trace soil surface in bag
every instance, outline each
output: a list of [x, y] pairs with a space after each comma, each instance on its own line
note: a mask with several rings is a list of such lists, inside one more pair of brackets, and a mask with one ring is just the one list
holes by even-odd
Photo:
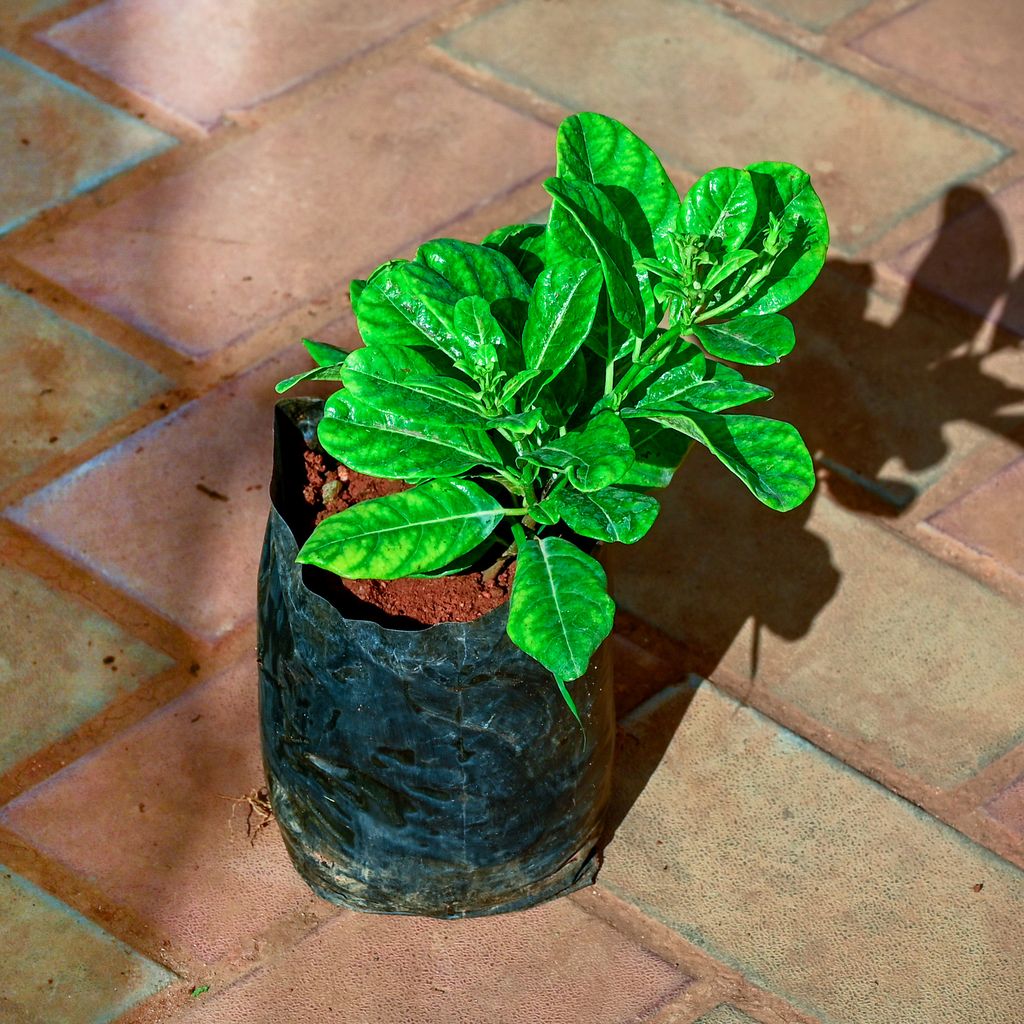
[[[382, 612], [392, 620], [391, 625], [427, 626], [450, 621], [473, 621], [508, 600], [515, 566], [510, 561], [490, 580], [480, 571], [435, 579], [343, 580], [333, 574], [325, 573], [317, 581], [317, 592], [337, 603], [343, 590]], [[367, 476], [341, 465], [329, 455], [309, 448], [303, 438], [301, 453], [305, 465], [306, 483], [302, 492], [303, 500], [310, 512], [309, 532], [324, 519], [359, 502], [398, 493], [409, 488], [404, 482]], [[287, 457], [299, 458], [298, 444], [294, 453]]]
[[[287, 847], [299, 872], [319, 895], [353, 909], [458, 918], [524, 908], [592, 883], [598, 868], [597, 848], [609, 793], [614, 727], [609, 647], [599, 650], [585, 676], [569, 685], [586, 727], [582, 731], [566, 707], [550, 673], [508, 640], [506, 600], [472, 621], [446, 621], [426, 627], [407, 614], [386, 613], [327, 574], [299, 566], [294, 558], [319, 513], [302, 495], [310, 483], [303, 440], [313, 449], [323, 403], [288, 399], [278, 406], [272, 505], [260, 572], [259, 639], [261, 730], [272, 803]], [[324, 597], [321, 577], [328, 577], [336, 590]]]

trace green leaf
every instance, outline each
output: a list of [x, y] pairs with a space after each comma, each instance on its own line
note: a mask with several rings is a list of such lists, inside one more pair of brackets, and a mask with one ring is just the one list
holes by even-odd
[[318, 342], [312, 339], [304, 338], [301, 342], [318, 367], [335, 366], [344, 361], [349, 354], [347, 350], [326, 343]]
[[627, 426], [635, 459], [629, 470], [617, 483], [622, 487], [659, 488], [667, 487], [693, 445], [692, 440], [676, 431], [656, 423], [639, 419], [628, 419]]
[[437, 578], [468, 573], [480, 567], [485, 567], [499, 557], [505, 545], [502, 541], [499, 546], [498, 534], [493, 534], [471, 550], [438, 568], [423, 572], [410, 574], [410, 578]]
[[683, 203], [685, 229], [688, 233], [721, 240], [726, 249], [735, 249], [743, 243], [754, 226], [757, 215], [757, 197], [751, 175], [748, 171], [729, 167], [721, 167], [705, 173], [688, 191]]
[[614, 119], [600, 114], [584, 112], [566, 118], [560, 125], [556, 145], [558, 178], [573, 177], [601, 186], [622, 215], [634, 244], [644, 253], [653, 252], [653, 239], [660, 232], [673, 226], [679, 205], [678, 193], [654, 151], [627, 127]]
[[796, 428], [787, 423], [750, 415], [724, 415], [689, 409], [644, 410], [643, 415], [702, 443], [766, 505], [778, 511], [787, 511], [801, 504], [813, 489], [815, 478], [812, 460]]
[[487, 300], [479, 296], [468, 296], [459, 300], [455, 307], [454, 324], [456, 343], [461, 349], [461, 354], [455, 365], [476, 379], [487, 382], [499, 369], [499, 352], [504, 353], [506, 348], [506, 339], [501, 327], [492, 314]]
[[435, 480], [401, 493], [361, 502], [323, 520], [315, 529], [298, 554], [297, 562], [316, 565], [349, 579], [395, 579], [441, 567], [476, 547], [492, 533], [504, 515], [501, 504], [476, 483], [463, 480]]
[[607, 578], [600, 564], [569, 541], [556, 537], [526, 540], [520, 528], [516, 527], [518, 546], [517, 568], [512, 587], [507, 630], [513, 642], [543, 665], [562, 683], [585, 674], [591, 658], [612, 629], [615, 605], [607, 593]]
[[595, 492], [584, 493], [565, 487], [545, 502], [549, 511], [562, 518], [571, 529], [582, 536], [606, 542], [634, 543], [643, 537], [652, 526], [659, 512], [659, 503], [654, 497], [619, 487], [611, 486]]
[[292, 376], [281, 381], [274, 386], [277, 393], [282, 393], [302, 382], [314, 380], [341, 380], [342, 365], [340, 362], [331, 366], [319, 366], [307, 371]]
[[542, 447], [523, 454], [519, 461], [547, 468], [565, 471], [571, 484], [581, 491], [597, 491], [621, 479], [635, 459], [629, 443], [629, 434], [625, 425], [616, 413], [606, 409], [588, 421], [582, 429], [571, 431]]
[[633, 338], [628, 328], [624, 327], [614, 316], [610, 307], [607, 289], [602, 288], [593, 324], [585, 345], [600, 358], [605, 365], [620, 358], [633, 349]]
[[709, 365], [697, 346], [689, 345], [679, 354], [680, 360], [651, 382], [643, 396], [636, 404], [637, 409], [666, 407], [680, 402], [706, 412], [716, 412], [755, 401], [769, 399], [774, 395], [770, 389], [745, 381], [739, 373], [723, 364], [714, 362]]
[[746, 315], [721, 324], [695, 326], [693, 332], [700, 340], [708, 352], [715, 357], [747, 365], [768, 365], [777, 362], [794, 349], [795, 335], [791, 322], [784, 316], [777, 314], [767, 314], [755, 317]]
[[437, 370], [431, 361], [417, 350], [400, 346], [371, 347], [355, 350], [342, 368], [341, 378], [350, 397], [359, 403], [380, 410], [392, 412], [410, 421], [415, 420], [426, 426], [436, 427], [455, 426], [483, 429], [486, 421], [473, 402], [471, 394], [460, 396], [451, 394], [451, 381], [437, 375]]
[[494, 249], [452, 239], [438, 239], [421, 246], [414, 262], [396, 261], [384, 265], [370, 277], [355, 307], [356, 318], [363, 340], [368, 346], [397, 345], [438, 347], [453, 359], [460, 359], [461, 351], [454, 326], [455, 306], [465, 296], [479, 296], [487, 300], [498, 319], [518, 337], [530, 295], [529, 287], [507, 257]]
[[546, 248], [545, 225], [529, 223], [503, 227], [490, 234], [484, 239], [483, 244], [498, 250], [507, 256], [531, 286], [544, 268]]
[[317, 365], [313, 369], [296, 374], [279, 382], [275, 387], [276, 393], [282, 393], [302, 382], [313, 380], [341, 380], [340, 367], [349, 355], [348, 351], [329, 344], [317, 342], [311, 339], [302, 339], [302, 343]]
[[713, 296], [720, 285], [748, 264], [759, 257], [760, 253], [749, 249], [739, 249], [725, 254], [721, 261], [714, 265], [701, 283], [705, 292]]
[[328, 453], [350, 468], [360, 472], [385, 478], [412, 480], [456, 476], [478, 465], [501, 466], [501, 459], [487, 435], [483, 430], [468, 430], [452, 426], [430, 427], [387, 410], [380, 410], [356, 401], [343, 390], [331, 396], [325, 404], [325, 414], [318, 427], [318, 440]]
[[459, 298], [467, 296], [480, 296], [490, 303], [491, 311], [511, 336], [520, 337], [530, 295], [530, 287], [508, 257], [494, 248], [454, 239], [441, 238], [427, 242], [417, 250], [415, 262], [429, 267], [448, 282]]
[[549, 178], [543, 185], [555, 201], [555, 206], [567, 212], [585, 240], [580, 245], [569, 232], [552, 231], [552, 226], [557, 227], [557, 216], [549, 225], [549, 243], [553, 239], [564, 248], [566, 254], [584, 259], [596, 256], [602, 268], [614, 316], [636, 335], [643, 334], [646, 320], [654, 314], [648, 310], [641, 291], [641, 286], [633, 265], [640, 254], [630, 243], [627, 226], [618, 210], [607, 196], [595, 185], [574, 179]]
[[757, 195], [759, 227], [764, 226], [769, 212], [779, 221], [782, 238], [788, 242], [773, 265], [771, 272], [755, 293], [754, 301], [743, 310], [743, 315], [761, 315], [781, 310], [799, 298], [816, 279], [825, 262], [829, 241], [829, 229], [825, 211], [811, 184], [806, 172], [791, 164], [778, 162], [763, 162], [748, 166]]
[[445, 377], [436, 375], [436, 370], [434, 375], [429, 376], [415, 375], [408, 378], [408, 383], [427, 396], [432, 397], [473, 415], [474, 419], [482, 415], [479, 394], [466, 382], [455, 377]]
[[519, 372], [508, 381], [504, 385], [499, 401], [499, 403], [503, 408], [507, 408], [512, 399], [528, 382], [532, 380], [540, 374], [539, 368], [531, 367]]
[[525, 412], [497, 417], [487, 421], [486, 428], [503, 430], [516, 436], [528, 436], [544, 425], [543, 415], [539, 409], [532, 409]]
[[354, 279], [350, 282], [349, 291], [350, 304], [354, 310], [368, 281], [359, 279]]
[[540, 410], [547, 425], [554, 427], [561, 427], [567, 424], [583, 400], [587, 381], [587, 369], [582, 353], [578, 353], [565, 368], [549, 383], [535, 394], [532, 401]]
[[363, 340], [368, 347], [391, 345], [436, 347], [457, 359], [452, 322], [455, 304], [461, 296], [446, 280], [429, 267], [406, 261], [396, 261], [383, 267], [369, 279], [354, 308], [358, 327]]
[[523, 354], [525, 366], [543, 371], [532, 381], [528, 393], [533, 394], [556, 377], [579, 350], [591, 329], [603, 283], [600, 266], [593, 260], [572, 260], [557, 262], [542, 272], [532, 293], [523, 338]]

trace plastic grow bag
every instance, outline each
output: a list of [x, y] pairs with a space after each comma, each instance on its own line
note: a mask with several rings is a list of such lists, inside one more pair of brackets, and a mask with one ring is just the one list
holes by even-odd
[[598, 873], [598, 844], [609, 794], [614, 734], [614, 714], [609, 644], [598, 650], [585, 677], [570, 686], [585, 726], [585, 734], [570, 715], [549, 672], [511, 643], [506, 634], [507, 604], [470, 623], [444, 623], [421, 629], [392, 629], [372, 619], [346, 614], [307, 585], [309, 570], [297, 565], [296, 508], [305, 480], [302, 464], [303, 439], [313, 448], [322, 402], [286, 399], [278, 404], [270, 514], [259, 575], [260, 712], [263, 753], [274, 813], [297, 871], [319, 895], [350, 908], [374, 912], [459, 917], [522, 909], [590, 884]]

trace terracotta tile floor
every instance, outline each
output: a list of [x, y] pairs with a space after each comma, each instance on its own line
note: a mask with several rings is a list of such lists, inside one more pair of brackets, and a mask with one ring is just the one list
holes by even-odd
[[[24, 0], [0, 5], [0, 70], [8, 130], [0, 141], [0, 362], [5, 372], [0, 502], [0, 1023], [302, 1022], [769, 1024], [1020, 1024], [1024, 1021], [1024, 476], [1024, 136], [1019, 85], [1024, 23], [1015, 0], [975, 2], [877, 0], [410, 0], [378, 7], [341, 0], [297, 0], [269, 13], [253, 1]], [[247, 832], [248, 801], [262, 784], [255, 716], [254, 578], [267, 502], [273, 382], [304, 367], [300, 336], [354, 346], [347, 280], [439, 233], [472, 238], [541, 210], [558, 120], [581, 107], [616, 114], [657, 145], [680, 187], [713, 163], [790, 158], [809, 168], [833, 217], [835, 247], [817, 288], [793, 310], [799, 347], [763, 380], [777, 390], [773, 414], [796, 422], [819, 460], [820, 487], [804, 509], [784, 517], [764, 512], [710, 459], [694, 458], [669, 492], [655, 533], [613, 557], [617, 592], [618, 828], [597, 885], [558, 903], [507, 917], [450, 924], [343, 913], [315, 898], [291, 870], [275, 827]]]

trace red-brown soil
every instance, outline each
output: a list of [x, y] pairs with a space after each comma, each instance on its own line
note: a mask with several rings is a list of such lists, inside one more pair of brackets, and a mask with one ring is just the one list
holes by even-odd
[[[448, 621], [473, 621], [507, 601], [515, 566], [510, 563], [498, 573], [493, 581], [487, 580], [481, 571], [433, 579], [364, 580], [337, 579], [337, 584], [362, 601], [389, 616], [411, 621], [413, 625], [427, 626]], [[402, 482], [369, 476], [348, 469], [328, 456], [308, 450], [305, 454], [306, 483], [303, 492], [303, 501], [311, 516], [310, 528], [329, 516], [347, 509], [358, 502], [401, 492], [410, 486]]]

